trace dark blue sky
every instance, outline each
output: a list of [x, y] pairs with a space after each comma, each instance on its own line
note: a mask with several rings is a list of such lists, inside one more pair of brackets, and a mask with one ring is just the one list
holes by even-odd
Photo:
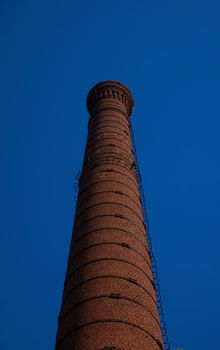
[[180, 345], [186, 350], [218, 349], [220, 274], [219, 254], [220, 236], [220, 161], [219, 157], [220, 145], [219, 131], [220, 127], [220, 2], [209, 0], [108, 1], [2, 0], [0, 4], [0, 110], [1, 114], [0, 143], [1, 162], [0, 183], [1, 188], [0, 253], [1, 284], [0, 303], [0, 350], [52, 350], [54, 346], [57, 321], [70, 240], [74, 209], [74, 179], [81, 166], [87, 131], [88, 114], [85, 107], [85, 101], [88, 90], [97, 82], [107, 79], [115, 79], [127, 85], [134, 95], [135, 105], [133, 120], [139, 161], [149, 206], [150, 221], [155, 253], [158, 263], [165, 310], [172, 349]]

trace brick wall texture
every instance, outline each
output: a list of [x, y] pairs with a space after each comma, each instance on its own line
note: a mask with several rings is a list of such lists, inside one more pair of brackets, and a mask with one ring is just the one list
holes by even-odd
[[132, 95], [126, 87], [116, 81], [106, 81], [94, 86], [89, 93], [87, 99], [87, 106], [90, 116], [88, 127], [88, 135], [82, 171], [79, 183], [79, 190], [71, 244], [60, 313], [58, 320], [58, 327], [56, 343], [56, 350], [163, 350], [161, 329], [156, 301], [156, 294], [152, 274], [139, 191], [136, 176], [134, 155], [132, 145], [129, 120], [133, 105]]

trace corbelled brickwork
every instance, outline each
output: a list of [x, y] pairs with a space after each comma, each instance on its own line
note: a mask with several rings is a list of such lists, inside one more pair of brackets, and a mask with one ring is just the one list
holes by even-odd
[[126, 87], [116, 81], [105, 81], [92, 88], [88, 95], [87, 102], [87, 107], [90, 114], [88, 137], [80, 183], [73, 233], [65, 282], [57, 335], [56, 350], [163, 350], [161, 329], [156, 301], [155, 287], [153, 280], [142, 212], [142, 208], [136, 176], [134, 156], [132, 146], [129, 120], [133, 105], [133, 100], [131, 94]]

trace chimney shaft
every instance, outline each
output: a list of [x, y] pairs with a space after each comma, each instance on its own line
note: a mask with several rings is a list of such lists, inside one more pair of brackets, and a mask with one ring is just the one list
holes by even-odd
[[126, 87], [116, 81], [106, 81], [94, 86], [89, 93], [87, 99], [87, 106], [90, 116], [88, 131], [88, 139], [85, 152], [83, 167], [80, 179], [73, 233], [58, 325], [56, 350], [163, 350], [161, 330], [148, 248], [136, 173], [135, 159], [133, 154], [129, 120], [133, 105], [132, 95]]

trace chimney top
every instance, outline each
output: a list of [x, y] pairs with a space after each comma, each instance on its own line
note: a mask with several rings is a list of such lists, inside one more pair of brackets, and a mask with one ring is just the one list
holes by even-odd
[[88, 111], [91, 115], [95, 106], [100, 100], [109, 98], [112, 99], [116, 99], [120, 102], [124, 104], [127, 110], [128, 115], [129, 117], [131, 113], [133, 108], [134, 103], [132, 95], [128, 88], [121, 83], [113, 80], [106, 80], [95, 85], [89, 92], [87, 98], [87, 103], [86, 101]]

